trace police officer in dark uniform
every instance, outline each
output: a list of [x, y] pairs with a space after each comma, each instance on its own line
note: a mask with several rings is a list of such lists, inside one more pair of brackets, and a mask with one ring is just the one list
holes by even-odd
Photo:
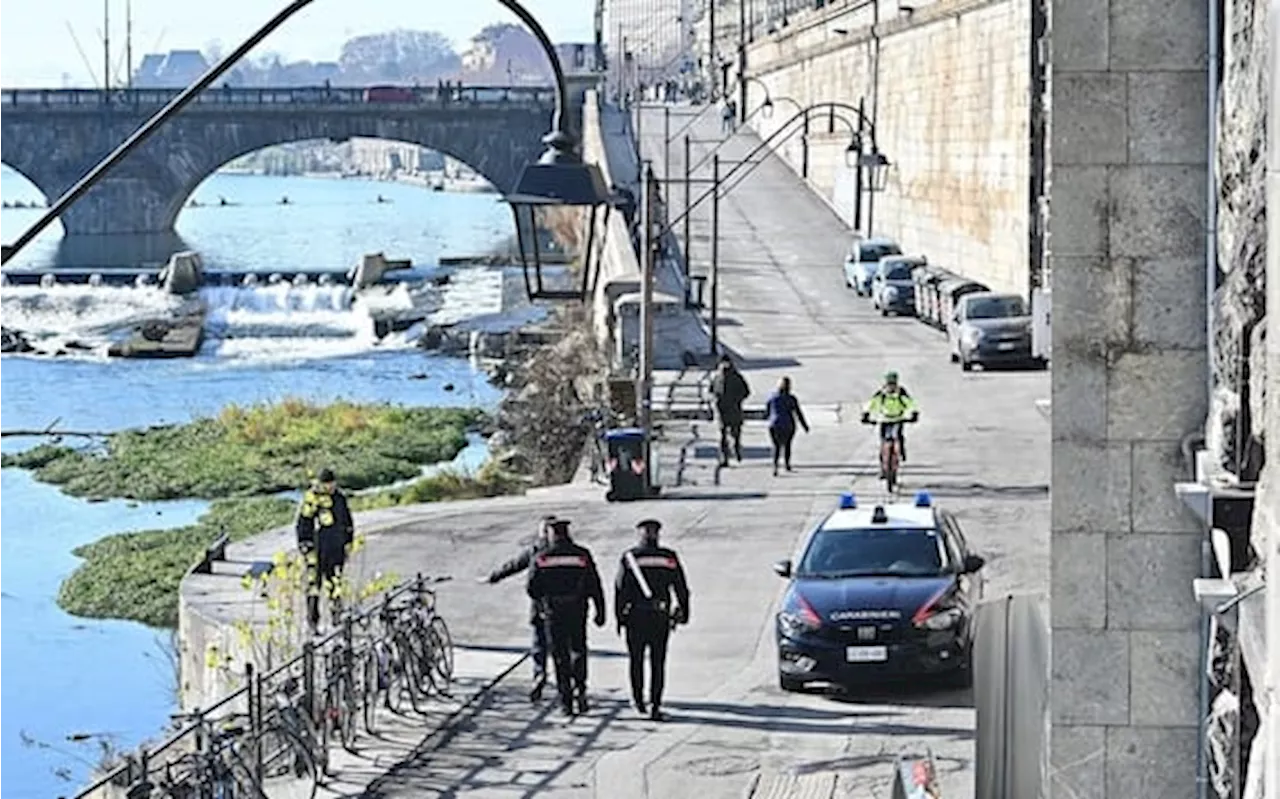
[[[494, 584], [530, 568], [535, 557], [549, 547], [550, 524], [557, 519], [553, 514], [541, 518], [535, 537], [526, 543], [520, 554], [504, 563], [485, 577], [481, 577], [480, 581], [487, 584]], [[530, 621], [533, 635], [530, 650], [534, 670], [529, 697], [532, 702], [540, 701], [546, 682], [545, 668], [547, 652], [546, 629], [540, 614], [538, 603], [530, 602]]]
[[[623, 554], [615, 584], [615, 612], [619, 629], [626, 628], [626, 641], [630, 663], [630, 681], [634, 706], [638, 712], [658, 722], [665, 718], [660, 710], [665, 680], [665, 663], [670, 632], [675, 624], [688, 624], [690, 609], [690, 594], [683, 568], [676, 553], [658, 544], [661, 523], [654, 519], [644, 519], [636, 525], [640, 535], [639, 544]], [[650, 702], [647, 707], [644, 698], [644, 655], [647, 648], [650, 654], [651, 676]], [[676, 602], [672, 606], [672, 593]]]
[[557, 686], [563, 710], [569, 716], [586, 712], [587, 652], [587, 620], [588, 600], [595, 605], [595, 625], [602, 627], [605, 621], [604, 597], [600, 578], [591, 551], [570, 540], [568, 519], [557, 519], [550, 523], [551, 540], [550, 547], [534, 556], [527, 587], [528, 596], [538, 605], [546, 627], [547, 642], [555, 665]]
[[[332, 591], [333, 581], [341, 574], [354, 534], [354, 524], [345, 495], [336, 487], [336, 476], [331, 468], [322, 468], [313, 486], [305, 492], [300, 505], [295, 525], [298, 547], [306, 559], [314, 578], [310, 583], [307, 598], [308, 623], [313, 634], [318, 632], [319, 621], [320, 593]], [[330, 619], [336, 618], [340, 606], [335, 596]]]

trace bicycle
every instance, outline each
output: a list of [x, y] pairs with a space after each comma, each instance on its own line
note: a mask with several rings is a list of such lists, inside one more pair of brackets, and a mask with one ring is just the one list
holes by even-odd
[[[389, 671], [380, 682], [393, 683], [397, 677], [402, 679], [415, 712], [425, 713], [425, 700], [433, 692], [448, 695], [447, 687], [453, 676], [453, 650], [452, 639], [445, 621], [435, 611], [435, 592], [420, 586], [405, 601], [385, 607], [381, 615], [390, 643], [386, 656]], [[388, 687], [387, 699], [389, 705], [400, 701], [399, 691]], [[434, 578], [430, 582], [435, 584], [452, 580], [448, 576]]]
[[900, 466], [903, 425], [916, 422], [919, 414], [913, 414], [907, 417], [887, 418], [882, 415], [873, 416], [864, 414], [862, 423], [876, 426], [879, 432], [880, 445], [879, 451], [880, 476], [885, 482], [887, 491], [891, 494], [896, 493]]
[[340, 639], [325, 658], [324, 709], [322, 716], [325, 726], [336, 728], [343, 747], [350, 750], [354, 747], [356, 736], [356, 718], [360, 711], [358, 703], [365, 692], [356, 690], [354, 667], [355, 661], [354, 644], [351, 640]]
[[[146, 778], [127, 789], [128, 799], [149, 799], [160, 789], [160, 796], [172, 799], [270, 799], [286, 792], [290, 795], [312, 799], [318, 791], [319, 780], [314, 759], [303, 741], [288, 728], [274, 723], [253, 736], [241, 723], [216, 728], [216, 721], [196, 716], [197, 734], [204, 744], [196, 750], [164, 765], [164, 775], [157, 785]], [[300, 781], [305, 785], [301, 793], [296, 790]], [[192, 718], [178, 714], [175, 718]]]
[[[330, 724], [316, 723], [313, 708], [299, 706], [299, 700], [306, 697], [300, 690], [300, 682], [294, 677], [289, 675], [273, 695], [273, 704], [278, 720], [274, 725], [297, 741], [301, 751], [309, 757], [319, 777], [329, 773], [329, 738]], [[323, 707], [319, 714], [324, 719], [327, 710]]]

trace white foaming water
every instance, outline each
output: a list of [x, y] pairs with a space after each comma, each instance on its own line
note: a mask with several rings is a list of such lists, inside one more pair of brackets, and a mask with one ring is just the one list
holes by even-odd
[[[430, 325], [458, 325], [479, 330], [506, 331], [540, 319], [546, 311], [536, 307], [506, 310], [504, 300], [505, 273], [500, 269], [473, 268], [455, 271], [446, 285], [398, 283], [357, 291], [348, 285], [280, 284], [202, 287], [198, 295], [206, 310], [206, 342], [200, 354], [225, 362], [291, 362], [356, 355], [365, 352], [413, 348]], [[24, 287], [6, 286], [3, 291], [3, 319], [5, 326], [24, 332], [40, 352], [54, 352], [71, 340], [90, 346], [92, 355], [104, 356], [107, 343], [128, 333], [133, 326], [146, 320], [166, 317], [186, 302], [155, 287], [108, 287], [74, 286]], [[426, 318], [405, 330], [377, 337], [375, 319]]]
[[184, 299], [155, 289], [80, 285], [26, 286], [5, 285], [0, 291], [0, 319], [5, 327], [20, 330], [37, 354], [65, 354], [91, 358], [104, 358], [113, 337], [118, 338], [118, 332], [149, 319], [168, 316], [184, 306]]

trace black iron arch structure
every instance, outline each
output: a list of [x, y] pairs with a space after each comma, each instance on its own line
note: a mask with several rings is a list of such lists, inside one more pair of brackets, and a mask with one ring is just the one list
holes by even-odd
[[[162, 128], [254, 48], [297, 13], [310, 5], [315, 0], [293, 0], [198, 80], [171, 100], [64, 192], [40, 219], [3, 250], [0, 263], [7, 263], [52, 223]], [[574, 171], [594, 169], [582, 164], [575, 141], [564, 126], [568, 94], [565, 73], [552, 42], [537, 19], [516, 0], [497, 0], [527, 26], [547, 55], [554, 75], [556, 92], [551, 131], [542, 141], [549, 147], [539, 160], [523, 171], [514, 191], [520, 193], [525, 184], [553, 183], [545, 179], [554, 172], [569, 177]], [[575, 189], [585, 186], [590, 189], [601, 180], [596, 168], [595, 176], [568, 182], [540, 196], [545, 200], [559, 199], [578, 204], [605, 202], [607, 198], [587, 195]]]

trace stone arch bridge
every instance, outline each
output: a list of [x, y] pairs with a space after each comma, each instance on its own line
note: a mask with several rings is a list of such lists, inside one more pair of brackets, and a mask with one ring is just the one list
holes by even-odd
[[[273, 145], [311, 139], [377, 138], [411, 143], [439, 151], [467, 164], [503, 192], [513, 187], [524, 165], [542, 154], [541, 136], [549, 130], [556, 95], [549, 87], [462, 87], [444, 91], [434, 87], [369, 90], [359, 88], [209, 89], [201, 95], [61, 216], [67, 236], [109, 234], [171, 234], [179, 211], [200, 183], [220, 167], [239, 156]], [[0, 93], [0, 160], [27, 178], [52, 202], [173, 97], [179, 90], [6, 90]], [[569, 122], [580, 120], [581, 91], [570, 90]]]

